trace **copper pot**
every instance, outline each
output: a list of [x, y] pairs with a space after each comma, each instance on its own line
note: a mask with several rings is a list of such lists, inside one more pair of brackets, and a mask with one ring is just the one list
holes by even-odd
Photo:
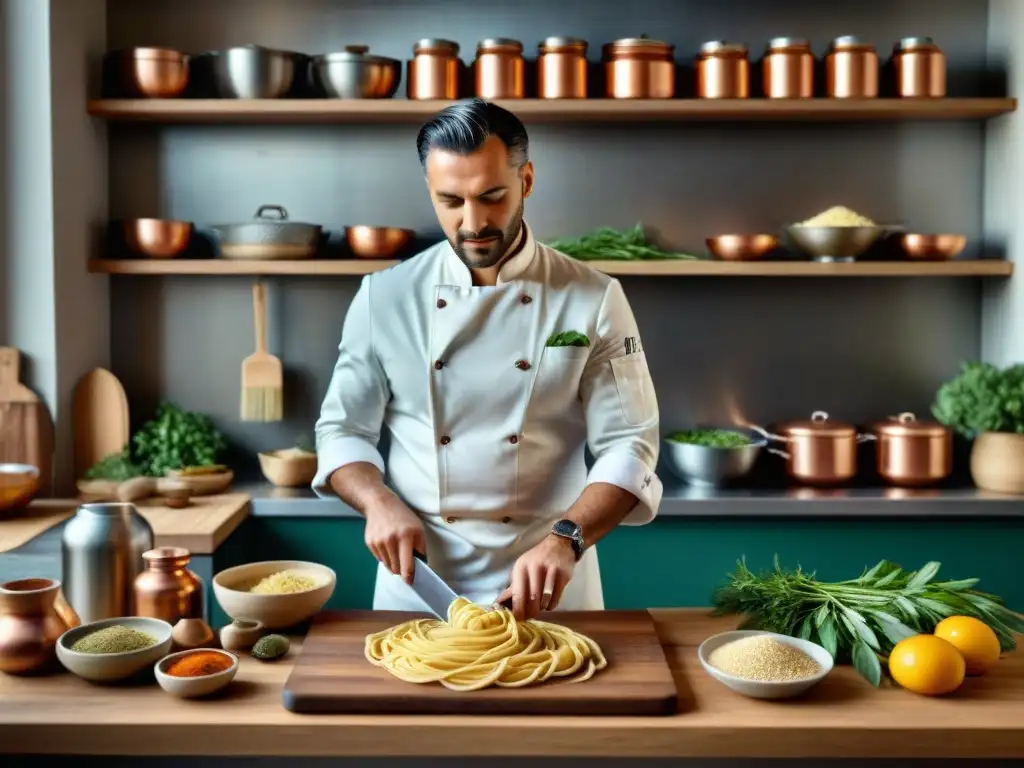
[[460, 62], [458, 56], [460, 48], [457, 43], [443, 39], [422, 39], [415, 44], [413, 49], [414, 57], [408, 64], [407, 73], [407, 98], [417, 100], [454, 99], [458, 98]]
[[519, 99], [525, 97], [525, 63], [523, 57], [523, 47], [521, 42], [505, 38], [492, 38], [479, 41], [477, 48], [477, 57], [475, 63], [475, 84], [477, 96], [488, 100], [503, 99]]
[[193, 231], [192, 222], [146, 218], [126, 219], [123, 223], [125, 239], [129, 249], [136, 255], [154, 258], [173, 258], [184, 252], [189, 245]]
[[56, 667], [56, 641], [66, 630], [80, 625], [80, 619], [64, 598], [59, 581], [45, 578], [30, 578], [0, 584], [0, 671], [12, 674], [23, 674]]
[[133, 589], [136, 614], [143, 617], [162, 619], [173, 626], [182, 619], [203, 618], [203, 586], [201, 578], [186, 568], [190, 561], [190, 550], [177, 547], [159, 547], [143, 553], [144, 569], [134, 580]]
[[869, 98], [878, 96], [879, 80], [879, 63], [877, 53], [873, 45], [853, 36], [845, 36], [834, 39], [826, 56], [827, 96], [837, 98]]
[[606, 94], [608, 98], [623, 99], [668, 99], [673, 97], [675, 90], [675, 76], [674, 45], [646, 38], [628, 38], [614, 41], [603, 46], [603, 57], [606, 80]]
[[901, 39], [894, 48], [893, 61], [896, 77], [897, 94], [902, 97], [926, 97], [937, 98], [946, 96], [946, 57], [939, 47], [929, 37], [911, 37]]
[[189, 81], [189, 55], [176, 50], [160, 48], [137, 47], [111, 52], [105, 57], [106, 65], [115, 81], [119, 96], [132, 97], [168, 98], [179, 96], [185, 91]]
[[586, 56], [588, 45], [587, 41], [566, 37], [549, 37], [538, 45], [538, 94], [540, 98], [550, 99], [587, 98], [587, 61]]
[[762, 62], [763, 78], [763, 87], [767, 98], [785, 99], [798, 98], [812, 98], [814, 94], [814, 76], [815, 60], [809, 41], [782, 37], [771, 40]]
[[903, 413], [873, 426], [873, 431], [877, 438], [877, 469], [880, 476], [889, 483], [899, 486], [922, 486], [938, 482], [948, 477], [952, 471], [952, 432], [944, 426], [935, 422], [918, 422], [913, 413]]
[[747, 46], [720, 41], [712, 41], [702, 45], [697, 58], [697, 94], [699, 98], [713, 99], [749, 98], [749, 65]]
[[852, 424], [830, 420], [827, 412], [817, 411], [812, 414], [811, 419], [791, 422], [780, 425], [777, 433], [768, 437], [788, 444], [788, 450], [768, 449], [772, 453], [787, 460], [787, 472], [794, 479], [808, 485], [822, 486], [839, 485], [851, 481], [857, 475], [857, 444], [875, 438], [871, 435], [859, 435]]

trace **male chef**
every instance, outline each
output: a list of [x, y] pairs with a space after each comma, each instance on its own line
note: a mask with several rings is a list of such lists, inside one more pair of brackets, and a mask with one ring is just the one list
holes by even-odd
[[[427, 611], [411, 587], [417, 550], [457, 593], [483, 606], [510, 600], [516, 619], [530, 618], [547, 609], [602, 610], [604, 603], [595, 544], [620, 524], [642, 525], [656, 516], [663, 488], [655, 472], [659, 446], [659, 411], [635, 317], [619, 282], [538, 242], [522, 216], [535, 182], [526, 129], [515, 114], [476, 98], [443, 109], [421, 128], [416, 144], [430, 197], [446, 239], [392, 268], [364, 277], [343, 323], [338, 357], [316, 426], [318, 470], [312, 487], [321, 498], [337, 496], [365, 517], [365, 544], [379, 562], [373, 604], [375, 609]], [[376, 446], [385, 425], [391, 435], [388, 467]], [[595, 458], [589, 471], [584, 460], [586, 445]]]

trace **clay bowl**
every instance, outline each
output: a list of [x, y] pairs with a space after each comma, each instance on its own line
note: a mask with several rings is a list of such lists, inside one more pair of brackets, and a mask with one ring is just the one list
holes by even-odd
[[[69, 629], [60, 636], [56, 646], [57, 656], [63, 666], [74, 674], [87, 680], [100, 683], [117, 681], [130, 677], [151, 666], [170, 651], [172, 644], [172, 628], [169, 623], [159, 619], [143, 617], [120, 617], [100, 620]], [[156, 640], [154, 644], [142, 649], [120, 653], [85, 653], [72, 650], [74, 643], [83, 636], [112, 625], [120, 625], [148, 633]]]
[[[257, 562], [237, 566], [220, 571], [212, 580], [214, 594], [223, 611], [233, 619], [242, 618], [261, 622], [266, 630], [281, 629], [294, 626], [310, 618], [320, 611], [332, 595], [336, 584], [336, 574], [332, 569], [314, 562], [281, 560]], [[283, 594], [260, 594], [247, 591], [264, 577], [283, 570], [292, 570], [314, 578], [316, 585], [305, 591]]]
[[952, 260], [962, 253], [966, 245], [966, 237], [958, 234], [905, 234], [900, 237], [900, 245], [907, 257], [914, 260]]
[[[236, 675], [239, 667], [239, 661], [237, 655], [218, 649], [203, 648], [187, 650], [165, 656], [154, 665], [154, 673], [160, 687], [168, 693], [181, 698], [194, 698], [213, 694], [230, 684]], [[210, 652], [222, 655], [231, 660], [231, 666], [223, 671], [197, 677], [175, 677], [165, 671], [179, 659], [198, 652]]]
[[226, 491], [230, 486], [234, 478], [233, 470], [221, 465], [214, 467], [187, 468], [179, 470], [168, 470], [167, 477], [187, 484], [191, 496], [200, 496], [220, 494]]
[[392, 258], [404, 249], [411, 241], [415, 233], [411, 230], [391, 227], [383, 227], [363, 225], [345, 227], [345, 242], [356, 257], [370, 259], [387, 259]]
[[37, 467], [25, 464], [3, 463], [0, 466], [0, 520], [8, 513], [24, 508], [34, 499], [41, 485], [41, 474]]
[[129, 249], [136, 255], [151, 258], [172, 258], [180, 255], [188, 248], [194, 228], [192, 222], [146, 218], [126, 219], [123, 223], [124, 236]]
[[733, 234], [727, 234], [707, 238], [706, 244], [710, 252], [719, 259], [727, 261], [749, 261], [763, 258], [779, 247], [779, 242], [776, 236], [768, 234], [755, 234], [751, 235]]
[[308, 486], [314, 478], [317, 470], [317, 453], [302, 451], [295, 449], [286, 449], [274, 451], [257, 453], [262, 473], [269, 482], [278, 487], [297, 487]]

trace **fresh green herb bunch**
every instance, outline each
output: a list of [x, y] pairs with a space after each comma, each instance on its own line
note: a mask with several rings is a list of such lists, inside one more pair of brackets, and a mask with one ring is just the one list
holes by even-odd
[[167, 401], [160, 403], [154, 419], [146, 422], [134, 436], [132, 441], [134, 460], [146, 475], [160, 477], [166, 475], [167, 471], [185, 467], [208, 466], [215, 465], [227, 447], [224, 437], [213, 425], [209, 417], [204, 414], [187, 411]]
[[1014, 632], [1024, 632], [1024, 617], [1006, 608], [1000, 597], [973, 589], [978, 579], [934, 582], [941, 563], [931, 561], [917, 571], [907, 571], [884, 559], [856, 579], [832, 583], [816, 581], [814, 573], [782, 570], [776, 555], [773, 572], [757, 576], [741, 560], [728, 582], [713, 593], [714, 615], [738, 614], [746, 617], [740, 628], [766, 630], [810, 640], [824, 647], [839, 662], [851, 661], [860, 674], [875, 686], [880, 684], [882, 670], [879, 656], [886, 659], [895, 644], [906, 637], [933, 632], [939, 621], [954, 614], [978, 618], [994, 630], [1004, 651], [1015, 649]]
[[753, 442], [748, 436], [736, 431], [724, 429], [693, 429], [674, 432], [667, 436], [668, 440], [679, 443], [690, 444], [707, 447], [727, 449], [748, 446]]
[[131, 458], [127, 446], [124, 450], [107, 455], [85, 471], [84, 475], [85, 479], [94, 480], [101, 480], [122, 481], [143, 475], [143, 471]]
[[672, 259], [693, 260], [698, 257], [686, 254], [668, 252], [648, 241], [639, 222], [631, 228], [620, 230], [609, 227], [600, 227], [579, 237], [558, 239], [547, 242], [548, 246], [576, 259], [585, 260], [635, 260]]
[[1001, 369], [989, 363], [967, 362], [962, 365], [960, 373], [939, 388], [932, 411], [938, 421], [967, 437], [972, 438], [983, 432], [1024, 433], [1024, 364], [1017, 364]]
[[586, 347], [590, 345], [589, 338], [584, 334], [574, 331], [554, 332], [546, 341], [546, 346], [560, 347], [569, 346]]

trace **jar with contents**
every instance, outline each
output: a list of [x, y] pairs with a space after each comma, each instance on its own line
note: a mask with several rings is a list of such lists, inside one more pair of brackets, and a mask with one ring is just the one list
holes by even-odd
[[826, 56], [827, 96], [835, 98], [872, 98], [878, 96], [879, 82], [879, 63], [877, 51], [873, 45], [855, 36], [845, 36], [834, 39]]
[[443, 39], [422, 39], [413, 46], [414, 58], [408, 63], [407, 74], [407, 98], [417, 100], [449, 100], [458, 98], [460, 62], [458, 56], [460, 48], [457, 43]]
[[767, 98], [778, 99], [812, 98], [814, 94], [814, 78], [815, 60], [809, 41], [802, 39], [781, 37], [770, 40], [762, 63], [764, 92]]
[[187, 568], [190, 561], [190, 553], [187, 549], [176, 547], [160, 547], [145, 552], [142, 557], [145, 563], [145, 570], [134, 580], [134, 597], [137, 615], [164, 620], [173, 626], [182, 619], [201, 619], [203, 615], [203, 584], [199, 577]]
[[475, 87], [477, 96], [486, 99], [519, 99], [525, 97], [525, 63], [523, 57], [523, 47], [520, 41], [504, 38], [493, 38], [480, 41], [477, 47], [477, 56], [475, 64]]
[[937, 98], [946, 96], [946, 56], [930, 37], [908, 37], [900, 40], [894, 47], [893, 60], [896, 79], [896, 92], [901, 97], [924, 97]]
[[549, 37], [538, 45], [538, 97], [545, 99], [582, 99], [587, 97], [587, 63], [586, 56], [588, 45], [586, 41], [568, 37]]
[[606, 82], [606, 97], [618, 99], [669, 99], [675, 95], [675, 74], [674, 45], [642, 37], [616, 40], [603, 46], [603, 57]]
[[745, 45], [720, 41], [711, 41], [702, 45], [697, 58], [697, 94], [700, 99], [732, 99], [749, 97], [749, 66], [748, 51]]

